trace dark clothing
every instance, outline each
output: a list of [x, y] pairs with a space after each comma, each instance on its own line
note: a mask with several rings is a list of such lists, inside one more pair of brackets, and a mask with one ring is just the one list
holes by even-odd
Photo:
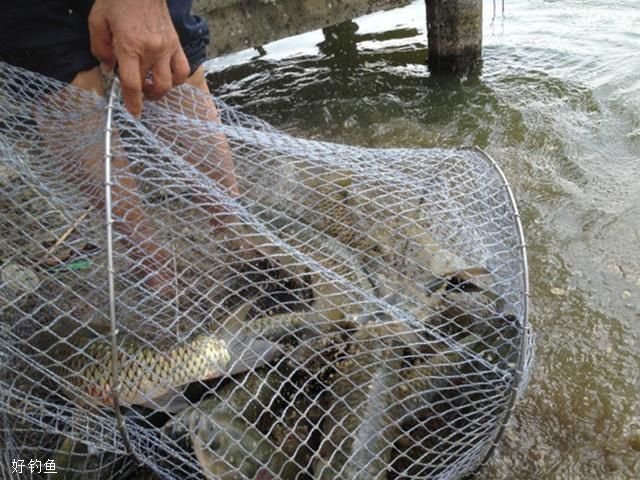
[[191, 67], [191, 75], [201, 65], [206, 61], [206, 48], [210, 41], [210, 34], [208, 24], [202, 17], [191, 14], [193, 0], [168, 0], [168, 5], [170, 14], [178, 35], [183, 49]]
[[[70, 83], [77, 73], [96, 67], [99, 62], [91, 55], [88, 25], [88, 16], [94, 0], [21, 0], [10, 2], [11, 6], [3, 6], [0, 18], [0, 60], [30, 70]], [[205, 21], [200, 17], [190, 13], [193, 0], [167, 0], [170, 14], [193, 73], [206, 59], [206, 47], [209, 42], [209, 30]]]
[[18, 0], [4, 2], [0, 19], [0, 51], [37, 48], [67, 43], [72, 43], [89, 39], [87, 18], [94, 0]]
[[87, 42], [70, 42], [57, 45], [4, 51], [0, 51], [0, 60], [13, 65], [68, 83], [72, 81], [79, 72], [91, 69], [99, 64], [98, 60], [93, 57], [87, 46]]

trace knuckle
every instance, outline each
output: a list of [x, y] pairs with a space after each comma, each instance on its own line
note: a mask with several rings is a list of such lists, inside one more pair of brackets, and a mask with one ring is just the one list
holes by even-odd
[[149, 35], [145, 40], [147, 49], [153, 52], [160, 52], [164, 51], [167, 47], [165, 40], [162, 35]]
[[156, 82], [153, 86], [149, 91], [147, 95], [150, 99], [157, 100], [161, 98], [171, 90], [171, 85], [164, 82]]
[[170, 78], [162, 78], [164, 79], [159, 79], [157, 83], [157, 89], [159, 93], [160, 91], [163, 95], [169, 91], [172, 87], [172, 83]]
[[123, 93], [123, 96], [127, 96], [131, 97], [139, 95], [141, 91], [139, 84], [133, 79], [125, 76], [120, 75], [121, 84], [121, 88]]
[[121, 87], [123, 94], [124, 95], [129, 96], [134, 95], [139, 92], [139, 88], [135, 85], [129, 80], [125, 78], [121, 78]]

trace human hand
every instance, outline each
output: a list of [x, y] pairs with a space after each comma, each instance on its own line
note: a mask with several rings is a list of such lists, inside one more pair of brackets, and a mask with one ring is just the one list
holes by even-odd
[[143, 97], [154, 100], [161, 98], [174, 86], [184, 83], [190, 72], [189, 65], [170, 17], [166, 0], [96, 0], [89, 16], [89, 27], [92, 53], [107, 70], [111, 70], [117, 62], [125, 107], [137, 118], [141, 113]]

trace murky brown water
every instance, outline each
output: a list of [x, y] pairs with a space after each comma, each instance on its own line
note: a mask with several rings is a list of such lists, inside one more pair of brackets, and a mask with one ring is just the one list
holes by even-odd
[[212, 86], [223, 99], [297, 135], [366, 146], [455, 146], [474, 143], [489, 152], [504, 169], [518, 198], [528, 240], [532, 290], [532, 322], [538, 335], [536, 363], [532, 381], [511, 422], [511, 426], [488, 467], [477, 476], [488, 479], [640, 479], [640, 52], [640, 7], [635, 0], [507, 0], [505, 15], [492, 19], [492, 2], [486, 2], [483, 66], [480, 77], [458, 81], [432, 78], [425, 64], [424, 2], [420, 1], [406, 8], [367, 17], [335, 30], [327, 42], [320, 31], [267, 46], [267, 56], [257, 59], [253, 51], [217, 60], [210, 65]]

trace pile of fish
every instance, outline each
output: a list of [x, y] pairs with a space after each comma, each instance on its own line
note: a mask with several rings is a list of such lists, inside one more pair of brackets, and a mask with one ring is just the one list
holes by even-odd
[[[242, 276], [220, 282], [233, 294], [218, 309], [209, 334], [199, 334], [178, 345], [119, 345], [119, 402], [135, 454], [106, 452], [92, 445], [91, 439], [64, 434], [56, 448], [56, 465], [63, 478], [125, 478], [164, 477], [222, 479], [368, 479], [435, 478], [472, 473], [466, 458], [471, 450], [484, 457], [499, 425], [505, 423], [518, 380], [517, 362], [521, 352], [521, 324], [509, 304], [493, 286], [500, 282], [491, 266], [471, 263], [433, 237], [432, 219], [425, 218], [422, 195], [407, 196], [407, 190], [369, 177], [360, 179], [355, 171], [316, 171], [298, 165], [299, 205], [253, 202], [248, 189], [245, 208], [261, 228], [248, 231], [253, 243], [269, 255], [248, 260]], [[67, 398], [86, 408], [111, 408], [112, 352], [106, 338], [96, 338], [75, 354], [66, 352], [54, 371], [67, 386]]]

